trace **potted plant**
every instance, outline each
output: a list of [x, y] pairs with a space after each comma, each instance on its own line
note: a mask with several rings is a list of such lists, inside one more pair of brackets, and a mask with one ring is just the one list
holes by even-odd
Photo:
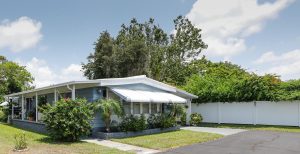
[[31, 112], [30, 110], [28, 114], [29, 120], [30, 121], [34, 121], [35, 113], [32, 109]]

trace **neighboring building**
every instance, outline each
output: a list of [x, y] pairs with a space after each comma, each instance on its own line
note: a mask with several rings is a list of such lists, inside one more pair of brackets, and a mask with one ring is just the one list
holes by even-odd
[[[188, 105], [187, 114], [187, 118], [191, 113], [191, 100], [198, 97], [194, 95], [157, 81], [146, 77], [144, 74], [140, 76], [136, 76], [124, 78], [114, 78], [93, 80], [81, 81], [73, 81], [49, 86], [7, 95], [6, 99], [13, 102], [12, 113], [12, 123], [17, 126], [35, 130], [41, 132], [45, 132], [45, 129], [41, 119], [42, 115], [38, 110], [38, 106], [44, 103], [54, 104], [58, 100], [62, 98], [69, 98], [73, 99], [78, 98], [86, 98], [91, 103], [103, 98], [111, 98], [119, 100], [123, 105], [125, 114], [143, 114], [147, 115], [154, 113], [164, 112], [164, 104], [173, 103], [179, 103]], [[93, 121], [92, 122], [93, 130], [97, 131], [105, 126], [101, 118], [101, 113], [96, 113]], [[29, 118], [29, 115], [35, 114], [35, 118]]]

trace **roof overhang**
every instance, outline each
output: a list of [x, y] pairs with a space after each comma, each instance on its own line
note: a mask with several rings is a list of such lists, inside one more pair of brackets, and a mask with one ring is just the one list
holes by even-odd
[[110, 90], [127, 102], [131, 102], [150, 103], [187, 103], [188, 100], [171, 93], [157, 89], [153, 89], [149, 90], [143, 89], [125, 88], [123, 87], [117, 86], [115, 87], [110, 87]]
[[75, 85], [77, 90], [78, 89], [85, 87], [98, 86], [108, 87], [126, 85], [138, 84], [142, 84], [147, 85], [177, 96], [187, 99], [191, 99], [198, 98], [197, 96], [171, 86], [161, 82], [148, 78], [144, 75], [139, 75], [141, 76], [136, 76], [121, 78], [116, 78], [100, 79], [94, 80], [78, 81], [74, 81], [57, 84], [39, 88], [34, 89], [17, 93], [10, 94], [5, 96], [6, 97], [14, 97], [26, 94], [30, 95], [35, 93], [36, 92], [40, 93], [38, 94], [42, 94], [48, 92], [49, 92], [53, 89], [58, 88], [64, 88], [69, 85]]

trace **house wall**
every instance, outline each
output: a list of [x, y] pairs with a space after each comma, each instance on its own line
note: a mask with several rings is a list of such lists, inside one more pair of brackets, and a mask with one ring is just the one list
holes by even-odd
[[300, 101], [287, 102], [287, 101], [276, 102], [262, 101], [256, 102], [245, 102], [223, 103], [208, 103], [202, 104], [196, 105], [198, 104], [192, 104], [192, 113], [197, 112], [195, 113], [200, 113], [203, 117], [203, 122], [214, 123], [222, 123], [245, 124], [250, 124], [277, 125], [296, 126], [300, 126]]
[[[94, 102], [98, 100], [99, 99], [103, 98], [103, 90], [107, 89], [103, 87], [91, 87], [93, 88], [76, 89], [76, 98], [83, 98], [87, 99], [88, 102]], [[94, 118], [91, 123], [93, 128], [93, 131], [96, 131], [104, 127], [104, 122], [102, 120], [101, 116], [100, 111], [96, 111], [94, 115]]]

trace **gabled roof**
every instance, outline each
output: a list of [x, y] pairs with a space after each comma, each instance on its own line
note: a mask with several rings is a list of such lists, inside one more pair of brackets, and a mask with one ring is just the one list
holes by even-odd
[[36, 92], [44, 90], [57, 88], [62, 87], [69, 85], [73, 85], [90, 84], [95, 84], [99, 86], [108, 87], [124, 85], [141, 84], [143, 84], [157, 88], [168, 92], [173, 93], [185, 98], [197, 98], [197, 96], [171, 86], [161, 82], [154, 80], [150, 78], [146, 77], [146, 75], [139, 75], [141, 76], [136, 76], [121, 78], [116, 78], [98, 79], [94, 80], [78, 81], [73, 81], [57, 84], [44, 87], [38, 88], [31, 90], [21, 92], [12, 94], [5, 96], [8, 97], [15, 96], [23, 94]]

